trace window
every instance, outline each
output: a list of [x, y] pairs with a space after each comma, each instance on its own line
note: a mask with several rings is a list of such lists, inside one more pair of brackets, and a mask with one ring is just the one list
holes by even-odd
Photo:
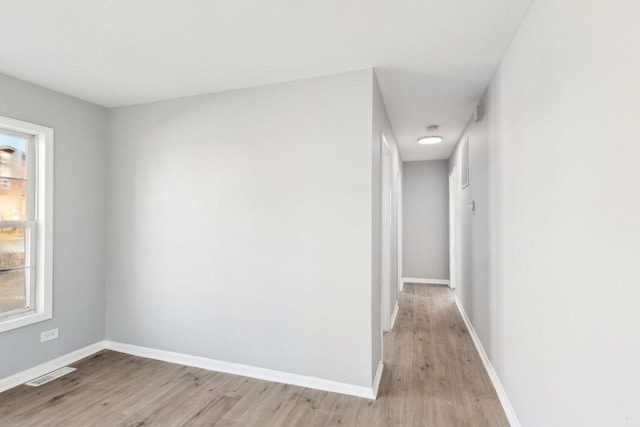
[[9, 330], [52, 318], [52, 245], [53, 129], [0, 116], [0, 333]]

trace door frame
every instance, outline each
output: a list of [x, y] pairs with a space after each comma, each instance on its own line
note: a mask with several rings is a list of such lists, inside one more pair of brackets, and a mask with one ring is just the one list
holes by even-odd
[[453, 289], [455, 289], [457, 285], [457, 246], [456, 242], [457, 238], [456, 230], [457, 226], [456, 210], [457, 192], [457, 168], [454, 166], [451, 170], [449, 176], [449, 269], [450, 275], [449, 286]]
[[396, 249], [397, 257], [396, 261], [397, 265], [397, 296], [403, 289], [403, 262], [402, 264], [403, 256], [403, 225], [402, 218], [403, 214], [402, 205], [402, 171], [400, 167], [401, 158], [398, 158], [395, 165], [396, 170], [395, 195], [396, 229]]
[[391, 322], [392, 309], [391, 305], [392, 267], [391, 251], [392, 247], [392, 233], [391, 231], [392, 215], [392, 151], [383, 133], [381, 133], [381, 197], [380, 201], [381, 207], [381, 267], [380, 271], [381, 285], [381, 330], [385, 332], [390, 330]]

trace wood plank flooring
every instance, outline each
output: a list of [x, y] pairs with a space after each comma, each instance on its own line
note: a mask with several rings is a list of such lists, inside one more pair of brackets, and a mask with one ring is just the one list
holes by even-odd
[[509, 426], [506, 418], [461, 317], [453, 302], [453, 294], [448, 288], [428, 285], [406, 285], [400, 299], [400, 308], [394, 331], [385, 334], [385, 366], [379, 396], [376, 401], [220, 373], [137, 357], [111, 351], [103, 351], [74, 364], [77, 370], [66, 376], [37, 388], [20, 386], [0, 394], [0, 427], [39, 426], [53, 427], [94, 426], [303, 426], [307, 427], [346, 426], [386, 427], [395, 426], [459, 427], [466, 426]]

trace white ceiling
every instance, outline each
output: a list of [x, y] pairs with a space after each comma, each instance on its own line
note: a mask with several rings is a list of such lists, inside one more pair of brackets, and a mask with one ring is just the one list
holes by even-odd
[[[382, 92], [404, 160], [422, 160], [447, 158], [532, 0], [134, 0], [3, 0], [0, 4], [0, 72], [108, 107], [132, 104], [312, 77], [371, 67], [376, 68]], [[435, 146], [419, 146], [415, 140], [426, 133], [425, 125], [439, 123], [446, 143]]]

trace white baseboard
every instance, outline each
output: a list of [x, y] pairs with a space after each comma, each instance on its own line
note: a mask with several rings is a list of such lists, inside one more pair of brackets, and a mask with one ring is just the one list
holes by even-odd
[[59, 357], [50, 361], [2, 379], [0, 379], [0, 392], [2, 392], [27, 382], [33, 379], [78, 361], [106, 348], [103, 340], [88, 346]]
[[436, 279], [413, 278], [412, 278], [403, 278], [403, 287], [405, 283], [426, 284], [448, 285], [450, 285], [450, 280]]
[[384, 367], [383, 361], [381, 360], [378, 365], [376, 373], [373, 384], [373, 392], [375, 397], [377, 398], [380, 384], [381, 383], [382, 375]]
[[392, 330], [395, 324], [396, 319], [399, 311], [399, 305], [397, 300], [392, 314], [390, 325], [390, 330]]
[[235, 363], [161, 350], [121, 343], [106, 340], [106, 348], [111, 350], [142, 357], [215, 371], [275, 382], [310, 388], [320, 390], [371, 399], [376, 399], [376, 394], [373, 387], [358, 386], [319, 378]]
[[307, 376], [228, 362], [132, 345], [105, 340], [93, 344], [32, 368], [23, 371], [0, 380], [0, 392], [4, 391], [25, 383], [40, 376], [78, 361], [102, 350], [107, 349], [137, 356], [221, 372], [275, 382], [293, 385], [371, 399], [375, 399], [382, 372], [382, 363], [381, 361], [372, 387], [359, 386]]
[[518, 419], [516, 414], [496, 372], [492, 365], [478, 336], [459, 299], [456, 296], [455, 303], [463, 319], [480, 357], [494, 387], [511, 426], [514, 427], [521, 427], [521, 423]]

